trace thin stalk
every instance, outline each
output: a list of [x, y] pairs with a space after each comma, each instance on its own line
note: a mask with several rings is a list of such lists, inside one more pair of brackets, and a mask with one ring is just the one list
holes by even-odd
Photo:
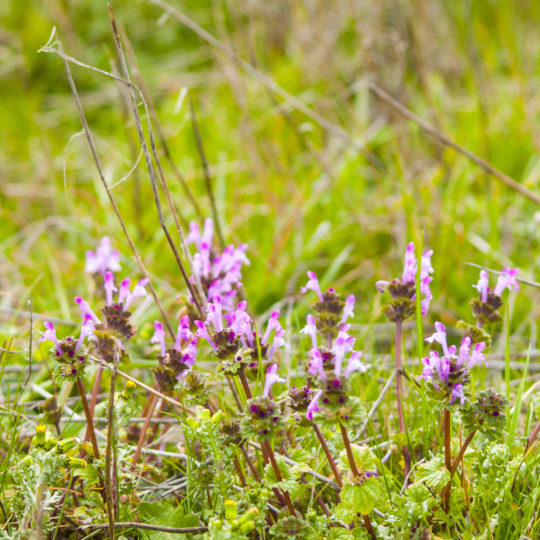
[[260, 482], [260, 478], [259, 474], [246, 449], [242, 444], [240, 448], [246, 462], [253, 476], [256, 480], [258, 482]]
[[540, 423], [539, 421], [532, 431], [527, 441], [526, 452], [529, 448], [533, 443], [538, 435], [540, 431]]
[[[402, 321], [398, 320], [395, 324], [395, 357], [396, 379], [396, 392], [399, 427], [400, 433], [406, 436], [405, 423], [402, 400], [402, 391], [403, 393], [401, 369], [402, 365], [401, 356], [402, 332]], [[405, 478], [407, 478], [409, 474], [411, 465], [411, 458], [407, 443], [401, 449], [404, 458], [405, 466]]]
[[239, 377], [243, 388], [247, 399], [251, 399], [252, 398], [252, 394], [245, 373], [242, 371], [239, 372]]
[[340, 488], [342, 487], [342, 479], [339, 471], [336, 465], [332, 455], [322, 434], [322, 433], [316, 423], [312, 423], [312, 426], [317, 436], [325, 454], [328, 462], [333, 473], [336, 481]]
[[[441, 492], [441, 498], [446, 500], [446, 495], [448, 491], [448, 496], [451, 488], [452, 479], [463, 457], [466, 450], [473, 438], [477, 430], [473, 430], [468, 436], [462, 445], [458, 454], [456, 458], [453, 460], [450, 471], [450, 477], [449, 481], [446, 485]], [[446, 452], [445, 455], [446, 458]]]
[[235, 386], [234, 382], [229, 375], [226, 375], [226, 377], [229, 387], [230, 388], [238, 408], [240, 412], [243, 412], [243, 409], [241, 401]]
[[[114, 429], [114, 397], [116, 378], [116, 370], [112, 369], [107, 416], [107, 424], [108, 424], [106, 445], [105, 466], [105, 484], [107, 495], [107, 513], [109, 525], [109, 539], [115, 540], [115, 529], [114, 525], [116, 509], [114, 504], [115, 498], [113, 495], [113, 473], [112, 468]], [[116, 368], [118, 357], [118, 351], [116, 351], [116, 355], [114, 368]]]
[[160, 225], [165, 235], [185, 283], [193, 299], [195, 306], [201, 317], [203, 316], [203, 310], [198, 297], [190, 281], [185, 268], [180, 258], [178, 251], [166, 225], [157, 188], [157, 179], [152, 161], [152, 157], [147, 145], [137, 105], [135, 94], [131, 80], [119, 34], [110, 4], [108, 6], [113, 32], [115, 46], [120, 62], [121, 70], [125, 80], [128, 82], [128, 92], [130, 99], [136, 129], [145, 158], [148, 172], [151, 182], [154, 199], [159, 219]]
[[80, 396], [87, 422], [87, 427], [89, 430], [90, 438], [93, 450], [94, 456], [96, 459], [100, 459], [99, 448], [97, 442], [93, 421], [92, 415], [86, 396], [83, 384], [81, 378], [77, 377], [76, 383]]
[[[99, 392], [103, 370], [103, 366], [98, 364], [98, 367], [92, 390], [90, 405], [90, 411], [92, 416], [94, 415], [95, 407], [97, 400], [97, 396]], [[87, 425], [84, 441], [88, 441], [90, 436], [89, 430], [91, 426]]]
[[[283, 479], [277, 463], [275, 457], [273, 450], [268, 440], [263, 441], [263, 446], [266, 446], [266, 452], [276, 476], [278, 482], [281, 482]], [[283, 496], [291, 516], [296, 517], [296, 513], [292, 504], [290, 497], [289, 492], [284, 490], [283, 492]]]
[[[106, 180], [90, 129], [87, 122], [86, 118], [72, 74], [69, 66], [69, 62], [79, 62], [64, 54], [63, 48], [59, 38], [57, 41], [58, 50], [45, 46], [40, 51], [57, 53], [63, 59], [68, 83], [75, 100], [81, 121], [89, 147], [101, 181], [128, 243], [133, 253], [143, 277], [149, 279], [148, 273], [137, 250], [110, 189], [110, 187]], [[173, 340], [177, 337], [167, 318], [166, 314], [154, 288], [150, 280], [147, 286], [150, 291], [155, 301], [169, 333]], [[90, 66], [80, 63], [78, 63], [87, 69], [95, 69]], [[52, 33], [51, 38], [56, 34]]]
[[[349, 437], [346, 430], [344, 426], [340, 422], [339, 426], [347, 455], [350, 467], [354, 477], [360, 477], [360, 474], [356, 465]], [[367, 530], [373, 540], [376, 540], [376, 536], [369, 517], [366, 513], [363, 517], [364, 523]]]
[[[443, 412], [443, 419], [444, 441], [445, 465], [446, 469], [450, 472], [450, 477], [452, 477], [452, 468], [451, 445], [451, 414], [449, 410], [445, 408]], [[451, 482], [448, 487], [444, 493], [444, 507], [445, 513], [449, 514], [450, 504], [450, 500]]]
[[136, 450], [133, 457], [132, 462], [132, 469], [134, 469], [140, 456], [141, 450], [145, 440], [147, 431], [154, 411], [154, 405], [158, 398], [153, 393], [148, 402], [148, 408], [144, 424], [140, 434]]
[[355, 462], [349, 437], [346, 430], [344, 426], [340, 423], [339, 425], [342, 437], [347, 455], [350, 467], [352, 472], [355, 477], [359, 477], [360, 475]]
[[236, 455], [233, 458], [233, 462], [238, 475], [241, 483], [243, 487], [246, 487], [246, 481], [244, 473]]

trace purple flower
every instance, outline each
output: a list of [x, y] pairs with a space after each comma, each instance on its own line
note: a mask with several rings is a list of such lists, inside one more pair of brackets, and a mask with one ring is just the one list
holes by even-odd
[[75, 351], [79, 351], [85, 339], [87, 338], [91, 340], [95, 340], [96, 339], [94, 334], [95, 326], [94, 322], [90, 319], [87, 319], [81, 328], [80, 335], [75, 348]]
[[109, 270], [115, 272], [121, 269], [119, 262], [119, 251], [111, 249], [111, 243], [108, 237], [103, 237], [100, 244], [96, 249], [96, 251], [88, 250], [86, 253], [86, 262], [85, 271], [91, 273], [99, 273], [103, 275]]
[[473, 286], [480, 294], [481, 301], [485, 303], [487, 301], [487, 297], [489, 290], [489, 275], [487, 271], [481, 269], [480, 276], [479, 280], [477, 284]]
[[40, 338], [39, 343], [46, 340], [53, 341], [59, 354], [62, 355], [62, 350], [56, 335], [56, 331], [54, 325], [48, 321], [44, 321], [44, 325], [46, 329]]
[[318, 297], [319, 301], [323, 302], [324, 298], [322, 293], [318, 279], [315, 273], [309, 270], [307, 273], [309, 279], [306, 285], [300, 288], [301, 292], [305, 293], [309, 290], [315, 291]]
[[160, 351], [161, 357], [165, 357], [166, 355], [165, 336], [163, 326], [161, 322], [156, 320], [155, 323], [155, 331], [153, 336], [150, 342], [153, 343], [158, 343], [160, 346]]
[[354, 351], [351, 355], [348, 360], [347, 366], [345, 370], [345, 377], [349, 377], [353, 372], [359, 371], [363, 373], [367, 371], [367, 366], [361, 362], [361, 358], [363, 353], [360, 351]]
[[75, 301], [79, 306], [81, 310], [81, 314], [84, 320], [90, 319], [97, 324], [101, 323], [99, 319], [92, 309], [90, 308], [89, 304], [80, 297], [75, 297]]
[[316, 348], [312, 348], [310, 352], [311, 356], [311, 363], [310, 361], [308, 372], [310, 375], [317, 376], [324, 381], [326, 380], [326, 375], [324, 369], [324, 364], [321, 352]]
[[112, 305], [113, 301], [113, 292], [119, 291], [114, 285], [114, 277], [111, 271], [107, 271], [105, 275], [104, 282], [104, 286], [106, 294], [106, 305]]
[[247, 244], [242, 244], [237, 247], [230, 245], [226, 247], [222, 253], [216, 253], [212, 246], [214, 227], [213, 221], [208, 217], [204, 224], [204, 228], [202, 234], [198, 225], [194, 222], [190, 222], [190, 231], [186, 238], [187, 244], [194, 244], [198, 250], [193, 256], [193, 272], [205, 289], [208, 298], [213, 299], [216, 295], [222, 298], [223, 311], [228, 312], [235, 309], [234, 297], [237, 289], [242, 283], [242, 266], [251, 264], [245, 254]]
[[263, 393], [263, 397], [268, 397], [272, 386], [277, 382], [281, 382], [283, 383], [287, 381], [283, 378], [279, 377], [277, 374], [278, 368], [278, 364], [272, 364], [268, 369], [265, 380], [265, 384]]
[[445, 327], [441, 322], [435, 322], [436, 332], [431, 336], [425, 339], [428, 343], [438, 342], [442, 347], [444, 355], [448, 356], [450, 354], [447, 343]]
[[307, 314], [307, 325], [299, 332], [307, 334], [311, 336], [313, 348], [317, 349], [317, 331], [315, 318], [311, 314]]
[[[518, 268], [511, 269], [509, 268], [503, 268], [498, 278], [496, 286], [493, 290], [493, 294], [498, 297], [500, 297], [505, 289], [515, 290], [519, 291], [519, 284], [516, 278], [519, 270]], [[479, 280], [477, 284], [472, 286], [477, 289], [480, 295], [480, 300], [485, 304], [488, 300], [488, 293], [490, 292], [489, 283], [489, 273], [485, 270], [481, 270]]]
[[445, 326], [441, 322], [435, 323], [436, 331], [432, 336], [426, 339], [427, 342], [440, 344], [443, 350], [443, 357], [435, 351], [429, 351], [429, 357], [422, 359], [423, 367], [422, 377], [433, 386], [436, 390], [442, 392], [443, 399], [449, 399], [451, 404], [458, 399], [462, 404], [465, 400], [464, 385], [468, 383], [469, 370], [479, 363], [484, 363], [487, 367], [487, 362], [483, 353], [485, 342], [476, 343], [471, 352], [471, 338], [467, 336], [462, 339], [458, 353], [456, 347], [447, 345]]
[[313, 399], [312, 399], [307, 408], [306, 413], [306, 417], [309, 421], [313, 420], [313, 414], [321, 409], [320, 408], [318, 404], [318, 403], [323, 392], [322, 390], [318, 390], [314, 395]]
[[138, 297], [148, 296], [145, 287], [148, 283], [148, 279], [141, 279], [135, 286], [131, 292], [129, 288], [131, 279], [127, 278], [122, 281], [117, 301], [116, 303], [113, 300], [113, 293], [118, 291], [114, 284], [114, 278], [112, 272], [108, 271], [105, 275], [104, 284], [106, 295], [106, 304], [109, 306], [115, 304], [120, 306], [125, 310], [127, 310], [134, 299]]
[[342, 324], [346, 323], [347, 319], [352, 316], [354, 316], [354, 311], [355, 299], [354, 295], [351, 295], [347, 297], [344, 308], [342, 318], [340, 322], [340, 324]]
[[451, 403], [456, 402], [454, 401], [458, 400], [462, 406], [465, 401], [464, 387], [462, 384], [458, 383], [453, 386], [452, 391], [450, 402]]
[[[404, 297], [414, 300], [416, 297], [416, 276], [418, 268], [418, 262], [415, 253], [415, 247], [412, 241], [407, 246], [404, 261], [404, 269], [401, 277], [391, 282], [379, 280], [375, 285], [378, 291], [382, 293], [389, 289], [393, 298]], [[429, 309], [433, 296], [430, 288], [430, 284], [433, 280], [431, 275], [434, 271], [431, 262], [433, 250], [427, 250], [422, 253], [420, 263], [420, 293], [423, 297], [421, 300], [421, 307], [422, 315], [425, 315]]]
[[498, 277], [497, 283], [494, 290], [494, 294], [500, 297], [503, 291], [507, 288], [511, 290], [519, 291], [519, 285], [516, 278], [519, 269], [517, 268], [512, 269], [508, 268], [503, 268], [503, 269]]

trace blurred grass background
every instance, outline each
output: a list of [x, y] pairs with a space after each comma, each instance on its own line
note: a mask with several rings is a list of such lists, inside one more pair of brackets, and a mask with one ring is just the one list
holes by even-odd
[[[520, 266], [522, 277], [537, 278], [540, 209], [450, 149], [442, 147], [371, 94], [366, 86], [371, 80], [433, 125], [535, 192], [539, 187], [540, 103], [538, 85], [540, 4], [533, 1], [434, 1], [276, 0], [170, 1], [171, 5], [197, 22], [243, 58], [367, 148], [372, 159], [337, 139], [241, 70], [234, 62], [147, 1], [111, 1], [116, 19], [127, 33], [155, 105], [174, 160], [207, 214], [211, 213], [190, 119], [186, 91], [194, 102], [227, 242], [248, 242], [251, 265], [245, 272], [245, 290], [255, 312], [262, 312], [304, 283], [307, 268], [318, 272], [324, 283], [358, 297], [357, 322], [382, 321], [374, 281], [400, 275], [405, 244], [424, 232], [424, 246], [434, 249], [434, 301], [430, 319], [452, 324], [459, 318], [470, 319], [469, 302], [479, 271], [465, 264], [469, 261], [491, 267]], [[125, 274], [137, 269], [94, 167], [60, 57], [39, 52], [55, 25], [67, 55], [110, 72], [114, 50], [106, 2], [85, 0], [9, 0], [0, 4], [0, 299], [2, 334], [13, 334], [16, 321], [10, 310], [25, 309], [30, 298], [35, 311], [77, 320], [74, 295], [86, 293], [91, 280], [83, 276], [84, 253], [106, 234], [123, 253]], [[160, 228], [143, 159], [126, 179], [139, 155], [134, 126], [126, 116], [116, 82], [73, 65], [73, 73], [109, 184], [124, 180], [112, 190], [166, 306], [171, 307], [184, 286]], [[536, 290], [525, 286], [512, 307], [513, 339], [534, 340], [539, 309]], [[197, 217], [165, 159], [165, 171], [177, 205], [186, 221]]]

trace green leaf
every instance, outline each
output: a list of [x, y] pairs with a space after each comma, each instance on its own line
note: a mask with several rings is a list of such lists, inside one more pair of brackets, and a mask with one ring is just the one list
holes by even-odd
[[[351, 447], [356, 465], [360, 472], [370, 471], [375, 472], [377, 468], [378, 461], [375, 455], [369, 448], [367, 445], [362, 445], [352, 444]], [[350, 470], [350, 466], [346, 450], [343, 450], [340, 454], [340, 464], [341, 468]]]
[[424, 483], [429, 487], [435, 490], [441, 489], [447, 484], [450, 479], [450, 472], [444, 467], [442, 455], [435, 458], [427, 462], [422, 464], [418, 467], [416, 476], [417, 480], [415, 484]]
[[375, 478], [369, 478], [361, 485], [344, 485], [340, 493], [343, 507], [362, 515], [370, 513], [376, 505], [383, 494], [379, 479]]
[[[143, 502], [138, 506], [138, 511], [141, 522], [146, 523], [171, 527], [196, 527], [201, 525], [199, 517], [193, 514], [184, 515], [184, 510], [181, 506], [173, 507], [172, 504], [156, 502], [151, 503]], [[148, 540], [177, 540], [183, 536], [176, 533], [171, 533], [159, 531], [151, 531], [139, 530], [142, 537]]]

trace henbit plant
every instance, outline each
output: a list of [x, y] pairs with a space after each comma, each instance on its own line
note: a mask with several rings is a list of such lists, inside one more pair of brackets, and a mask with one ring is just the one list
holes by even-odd
[[[458, 324], [466, 332], [459, 346], [448, 344], [448, 330], [439, 321], [427, 342], [441, 346], [442, 355], [432, 349], [424, 360], [421, 378], [412, 386], [441, 416], [442, 435], [435, 436], [428, 448], [409, 447], [399, 422], [399, 435], [394, 438], [391, 419], [379, 425], [370, 420], [358, 389], [370, 381], [376, 365], [362, 362], [353, 337], [354, 295], [343, 300], [332, 287], [323, 293], [317, 275], [311, 271], [301, 293], [315, 292], [316, 298], [303, 329], [281, 325], [279, 309], [271, 312], [266, 325], [257, 325], [243, 300], [237, 300], [242, 283], [241, 266], [247, 263], [246, 246], [218, 248], [212, 245], [212, 223], [207, 219], [202, 236], [194, 223], [190, 239], [195, 245], [193, 282], [205, 299], [205, 320], [198, 319], [189, 295], [181, 309], [175, 342], [169, 347], [163, 324], [155, 320], [152, 339], [138, 335], [129, 309], [136, 298], [145, 297], [146, 280], [139, 281], [132, 290], [128, 278], [115, 285], [119, 263], [108, 239], [87, 255], [86, 268], [96, 280], [96, 300], [105, 301], [100, 318], [85, 299], [75, 297], [83, 319], [79, 335], [58, 339], [56, 326], [47, 321], [40, 341], [53, 341], [48, 361], [59, 389], [76, 384], [86, 421], [85, 439], [64, 436], [65, 431], [77, 434], [76, 413], [65, 419], [54, 395], [44, 403], [42, 421], [57, 429], [57, 437], [38, 424], [31, 446], [24, 446], [24, 436], [13, 435], [20, 445], [3, 476], [2, 510], [5, 522], [1, 538], [86, 538], [88, 533], [114, 539], [119, 528], [133, 537], [156, 538], [165, 533], [188, 533], [207, 538], [391, 538], [435, 535], [448, 538], [490, 530], [498, 535], [513, 534], [520, 522], [509, 509], [519, 501], [531, 532], [534, 528], [538, 457], [534, 453], [538, 428], [533, 428], [524, 445], [514, 436], [505, 443], [507, 399], [493, 390], [474, 390], [470, 384], [477, 364], [487, 365], [488, 325], [497, 323], [503, 289], [517, 289], [516, 270], [503, 269], [494, 290], [490, 290], [485, 270], [476, 286], [480, 297], [470, 302], [478, 325]], [[389, 284], [378, 283], [378, 289], [388, 288], [394, 299], [384, 310], [398, 324], [413, 313], [417, 272], [423, 276], [424, 316], [432, 296], [427, 288], [433, 272], [427, 251], [417, 266], [412, 245], [408, 244], [404, 276]], [[135, 350], [151, 361], [155, 382], [153, 388], [128, 374]], [[413, 395], [399, 387], [397, 415], [400, 419]], [[354, 442], [367, 422], [372, 428], [371, 446]], [[294, 342], [298, 369], [282, 377]], [[141, 428], [132, 422], [141, 405], [137, 386], [146, 394]], [[86, 400], [85, 381], [95, 367], [91, 403]], [[117, 376], [128, 378], [123, 392], [115, 393]], [[419, 439], [411, 422], [407, 423], [411, 444]], [[111, 373], [108, 392], [101, 394], [105, 373]], [[394, 459], [394, 439], [405, 460]], [[492, 513], [503, 503], [494, 523]], [[152, 344], [159, 349], [152, 362]], [[455, 476], [461, 469], [461, 481], [456, 485]], [[105, 435], [97, 427], [103, 423], [107, 428]], [[427, 452], [428, 462], [417, 457]], [[302, 335], [310, 338], [306, 349]], [[460, 437], [451, 436], [456, 426]]]

